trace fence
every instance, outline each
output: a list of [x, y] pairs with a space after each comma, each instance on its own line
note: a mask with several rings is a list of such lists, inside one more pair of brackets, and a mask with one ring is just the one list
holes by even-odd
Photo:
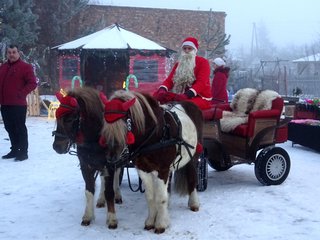
[[282, 95], [292, 96], [294, 88], [300, 88], [302, 91], [302, 95], [306, 97], [320, 97], [320, 76], [299, 76], [290, 72], [288, 74], [284, 74], [272, 75], [267, 73], [258, 75], [254, 75], [252, 69], [247, 71], [238, 71], [233, 74], [233, 87], [235, 92], [241, 88], [250, 87], [258, 89], [270, 89], [274, 90], [278, 92]]
[[37, 87], [35, 90], [30, 93], [27, 97], [27, 116], [40, 116], [40, 107], [39, 92]]

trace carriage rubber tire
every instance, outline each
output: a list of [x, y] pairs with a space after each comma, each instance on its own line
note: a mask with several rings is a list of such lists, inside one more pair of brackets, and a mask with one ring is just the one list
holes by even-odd
[[209, 159], [208, 162], [211, 168], [213, 168], [215, 170], [220, 172], [221, 171], [225, 171], [231, 168], [231, 166], [229, 165], [221, 166], [221, 164], [216, 162], [213, 160], [210, 161]]
[[202, 192], [206, 190], [208, 182], [208, 168], [207, 159], [204, 154], [205, 153], [202, 153], [199, 158], [197, 164], [197, 183], [198, 181], [197, 187], [197, 191]]
[[283, 149], [279, 147], [275, 147], [263, 150], [259, 154], [255, 162], [255, 173], [256, 177], [260, 183], [267, 186], [272, 185], [279, 185], [285, 181], [289, 173], [291, 164], [290, 162], [290, 158], [287, 152]]

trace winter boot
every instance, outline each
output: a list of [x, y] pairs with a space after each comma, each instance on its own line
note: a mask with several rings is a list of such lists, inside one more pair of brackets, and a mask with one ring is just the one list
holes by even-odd
[[14, 158], [18, 155], [17, 154], [18, 151], [14, 149], [10, 149], [12, 150], [7, 154], [3, 156], [2, 155], [2, 159], [9, 159]]
[[29, 158], [28, 157], [27, 151], [21, 151], [21, 150], [17, 152], [15, 159], [15, 161], [23, 161]]

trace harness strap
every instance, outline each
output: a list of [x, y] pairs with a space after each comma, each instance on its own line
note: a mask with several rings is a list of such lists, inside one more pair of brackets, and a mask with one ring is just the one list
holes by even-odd
[[191, 160], [192, 156], [190, 149], [194, 149], [194, 147], [186, 142], [182, 137], [182, 129], [181, 122], [178, 117], [178, 116], [175, 112], [166, 109], [165, 108], [163, 117], [168, 112], [173, 119], [178, 128], [178, 136], [176, 137], [170, 137], [169, 135], [169, 131], [170, 125], [165, 122], [163, 129], [163, 134], [161, 140], [157, 143], [147, 146], [145, 146], [145, 145], [151, 137], [155, 134], [156, 128], [153, 128], [153, 131], [149, 134], [147, 139], [134, 151], [130, 153], [129, 160], [132, 160], [138, 156], [149, 152], [170, 146], [174, 145], [178, 145], [178, 150], [176, 155], [181, 157], [178, 159], [177, 164], [177, 168], [182, 158], [181, 151], [181, 147], [182, 145], [186, 148]]
[[[177, 169], [179, 164], [182, 159], [181, 150], [181, 146], [183, 145], [186, 149], [190, 158], [191, 159], [192, 159], [192, 155], [190, 151], [190, 148], [194, 149], [194, 147], [186, 142], [182, 137], [182, 131], [181, 122], [176, 113], [177, 112], [173, 112], [169, 111], [169, 112], [173, 117], [175, 121], [177, 126], [178, 126], [178, 135], [177, 139], [178, 149], [177, 156], [180, 156], [179, 160], [177, 162]], [[174, 168], [174, 164], [173, 162], [173, 166]]]

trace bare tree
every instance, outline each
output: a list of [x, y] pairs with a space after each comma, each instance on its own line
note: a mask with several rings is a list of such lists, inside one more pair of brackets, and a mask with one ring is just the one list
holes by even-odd
[[217, 20], [216, 13], [211, 10], [213, 9], [210, 9], [210, 14], [208, 23], [204, 33], [202, 36], [202, 39], [205, 44], [206, 50], [205, 57], [209, 59], [213, 58], [216, 56], [224, 56], [226, 52], [225, 46], [229, 44], [231, 35], [229, 35], [225, 34], [224, 26], [219, 22]]

